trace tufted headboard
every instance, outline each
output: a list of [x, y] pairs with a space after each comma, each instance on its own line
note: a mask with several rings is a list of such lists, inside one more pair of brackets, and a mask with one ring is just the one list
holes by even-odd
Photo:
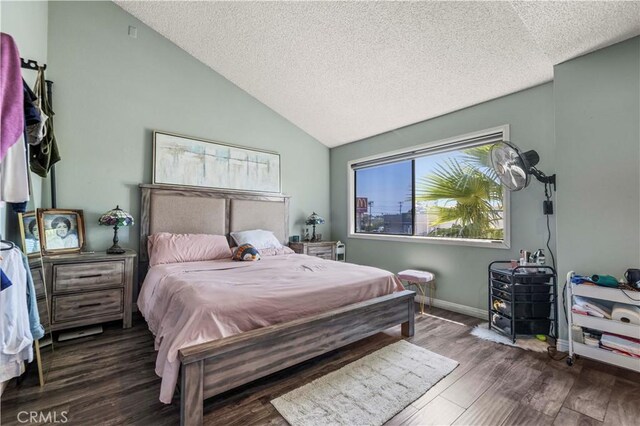
[[204, 188], [189, 188], [160, 185], [141, 184], [141, 209], [140, 232], [140, 270], [143, 277], [146, 272], [148, 261], [147, 242], [148, 236], [159, 232], [182, 233], [199, 233], [224, 235], [229, 238], [229, 232], [251, 229], [263, 229], [273, 231], [277, 238], [284, 244], [288, 243], [289, 220], [289, 197], [285, 195], [242, 192]]

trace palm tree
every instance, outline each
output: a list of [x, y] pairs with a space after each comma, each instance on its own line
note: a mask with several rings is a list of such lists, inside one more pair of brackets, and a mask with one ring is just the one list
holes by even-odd
[[503, 197], [502, 188], [489, 162], [490, 145], [465, 149], [461, 158], [450, 158], [437, 165], [435, 171], [418, 179], [416, 187], [416, 201], [432, 201], [436, 204], [431, 208], [436, 218], [430, 224], [439, 225], [452, 222], [451, 228], [437, 229], [430, 234], [437, 236], [472, 238], [498, 239], [503, 237], [503, 230], [497, 228], [498, 223], [502, 218], [502, 203]]

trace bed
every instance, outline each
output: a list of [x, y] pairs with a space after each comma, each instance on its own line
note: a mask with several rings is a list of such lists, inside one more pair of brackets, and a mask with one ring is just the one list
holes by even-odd
[[[345, 264], [296, 254], [262, 258], [261, 262], [233, 262], [225, 260], [154, 266], [150, 271], [139, 297], [139, 307], [156, 338], [156, 345], [159, 350], [156, 372], [162, 376], [161, 400], [168, 403], [179, 376], [181, 421], [183, 425], [202, 424], [203, 400], [353, 342], [399, 324], [405, 337], [414, 333], [414, 292], [403, 290], [393, 275], [379, 269]], [[289, 197], [282, 195], [270, 195], [141, 184], [141, 206], [140, 271], [145, 274], [148, 261], [147, 244], [148, 236], [160, 232], [183, 233], [202, 233], [228, 236], [230, 232], [249, 229], [270, 229], [283, 244], [288, 240]]]

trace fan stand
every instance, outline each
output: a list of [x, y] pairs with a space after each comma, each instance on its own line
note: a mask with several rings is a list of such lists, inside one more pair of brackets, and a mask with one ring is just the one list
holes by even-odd
[[538, 181], [546, 185], [551, 185], [553, 188], [554, 193], [556, 190], [556, 174], [554, 174], [550, 176], [548, 176], [539, 170], [535, 167], [531, 167], [530, 169], [530, 173], [534, 175]]

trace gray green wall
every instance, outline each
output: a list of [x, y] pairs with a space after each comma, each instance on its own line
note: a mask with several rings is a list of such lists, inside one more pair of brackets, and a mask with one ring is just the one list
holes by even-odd
[[[553, 235], [557, 221], [557, 256], [560, 290], [569, 269], [582, 274], [605, 273], [620, 277], [628, 267], [640, 267], [640, 39], [638, 37], [555, 66], [553, 82], [381, 135], [336, 148], [331, 150], [331, 197], [333, 237], [347, 242], [348, 261], [381, 267], [393, 271], [411, 268], [432, 270], [438, 277], [437, 299], [486, 310], [486, 267], [491, 260], [516, 258], [519, 248], [543, 248], [546, 232], [541, 207], [543, 187], [535, 181], [526, 190], [512, 194], [512, 250], [504, 250], [430, 244], [347, 239], [347, 161], [503, 124], [511, 124], [511, 141], [524, 149], [537, 149], [542, 159], [539, 168], [548, 174], [556, 172], [558, 176], [558, 193], [555, 201], [556, 215], [552, 216]], [[561, 320], [561, 337], [566, 338], [566, 328]]]
[[[92, 250], [105, 250], [110, 244], [113, 230], [96, 225], [99, 215], [117, 204], [139, 218], [139, 183], [151, 182], [152, 130], [156, 129], [245, 146], [277, 151], [281, 154], [283, 192], [291, 196], [291, 231], [299, 235], [305, 218], [313, 211], [329, 216], [329, 150], [310, 136], [152, 30], [111, 2], [51, 2], [49, 6], [48, 77], [54, 81], [54, 108], [56, 112], [56, 134], [63, 160], [57, 168], [58, 207], [84, 209], [87, 226], [87, 243]], [[119, 232], [122, 246], [137, 248], [139, 228]], [[131, 38], [127, 35], [129, 24], [138, 28], [138, 39]]]
[[[54, 102], [57, 134], [63, 158], [58, 168], [58, 206], [85, 209], [89, 247], [99, 251], [109, 246], [112, 232], [95, 224], [100, 213], [118, 204], [139, 216], [138, 184], [151, 180], [151, 130], [157, 129], [253, 147], [278, 151], [282, 156], [283, 191], [292, 196], [291, 232], [300, 234], [305, 216], [314, 210], [332, 220], [320, 230], [346, 242], [348, 260], [396, 271], [408, 268], [432, 269], [438, 276], [438, 299], [486, 310], [486, 267], [490, 260], [516, 258], [519, 248], [544, 248], [546, 232], [541, 206], [543, 187], [535, 181], [524, 191], [512, 194], [512, 250], [505, 250], [431, 244], [347, 239], [347, 162], [354, 159], [509, 123], [512, 141], [524, 149], [537, 149], [542, 158], [540, 168], [548, 174], [558, 171], [558, 197], [552, 223], [554, 237], [557, 216], [559, 274], [572, 269], [585, 273], [604, 272], [619, 276], [628, 267], [640, 265], [640, 41], [638, 37], [556, 66], [553, 82], [371, 138], [329, 150], [314, 139], [110, 2], [51, 2], [48, 6], [48, 46], [44, 46], [43, 23], [30, 28], [46, 8], [46, 3], [2, 2], [2, 31], [13, 32], [25, 55], [48, 62], [47, 77], [55, 81]], [[138, 228], [120, 233], [123, 245], [137, 248]], [[138, 27], [138, 39], [132, 39], [126, 34], [129, 24]], [[27, 12], [35, 6], [40, 12]]]
[[[39, 63], [47, 63], [48, 54], [47, 49], [48, 17], [48, 1], [6, 1], [4, 0], [0, 2], [0, 30], [12, 36], [16, 42], [19, 50], [22, 57], [39, 61]], [[36, 73], [35, 71], [23, 69], [23, 76], [28, 84], [32, 86], [35, 82]]]
[[557, 231], [558, 241], [559, 273], [564, 276], [570, 269], [582, 274], [609, 274], [620, 278], [627, 268], [640, 266], [640, 37], [632, 39], [567, 62], [555, 67], [555, 129], [557, 145], [558, 199]]
[[[422, 243], [348, 239], [347, 184], [347, 162], [358, 158], [425, 143], [510, 123], [511, 141], [523, 149], [536, 149], [541, 157], [540, 169], [550, 175], [555, 171], [554, 150], [553, 85], [549, 83], [537, 87], [374, 137], [332, 149], [331, 154], [331, 199], [332, 237], [347, 242], [347, 260], [352, 262], [380, 267], [395, 272], [408, 268], [428, 270], [437, 273], [437, 299], [485, 310], [487, 306], [487, 266], [491, 261], [516, 258], [520, 248], [532, 250], [544, 248], [546, 240], [546, 223], [542, 212], [543, 186], [535, 181], [526, 190], [512, 194], [511, 226], [511, 250]], [[552, 216], [552, 228], [555, 220]]]

